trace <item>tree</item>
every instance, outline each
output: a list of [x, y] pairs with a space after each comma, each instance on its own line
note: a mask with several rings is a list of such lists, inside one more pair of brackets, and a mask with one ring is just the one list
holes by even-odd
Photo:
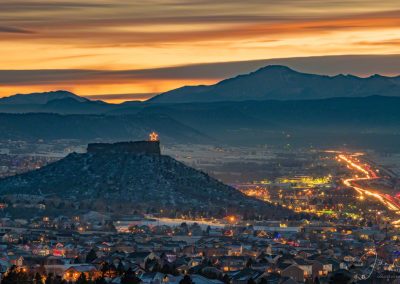
[[116, 275], [117, 273], [117, 269], [113, 263], [112, 262], [109, 266], [109, 274], [112, 275]]
[[94, 261], [96, 258], [97, 260], [97, 255], [95, 251], [92, 248], [88, 253], [86, 257], [86, 263], [90, 263]]
[[104, 262], [101, 267], [101, 269], [100, 269], [102, 273], [102, 276], [103, 278], [105, 274], [109, 272], [109, 266], [108, 262]]
[[194, 284], [194, 283], [189, 275], [186, 274], [183, 278], [184, 279], [180, 280], [179, 284]]
[[305, 284], [313, 284], [314, 283], [312, 279], [313, 278], [307, 278], [305, 282]]
[[249, 258], [246, 263], [246, 268], [250, 268], [252, 266], [253, 262], [252, 258]]
[[152, 259], [148, 258], [145, 263], [145, 270], [151, 272], [155, 272], [160, 271], [161, 268], [159, 263], [157, 259]]
[[34, 283], [36, 284], [40, 284], [44, 283], [42, 281], [42, 277], [37, 271], [34, 277]]
[[22, 284], [29, 283], [28, 275], [27, 273], [22, 271], [18, 271], [17, 267], [14, 264], [4, 276], [2, 283], [5, 284]]
[[121, 279], [121, 284], [138, 284], [143, 281], [141, 280], [136, 276], [135, 271], [134, 273], [130, 267], [125, 273], [125, 274]]
[[117, 274], [119, 275], [123, 275], [125, 271], [124, 264], [123, 266], [122, 261], [120, 261], [117, 267]]
[[56, 276], [54, 280], [54, 284], [66, 284], [66, 281], [65, 280], [60, 277], [62, 276]]
[[43, 262], [42, 262], [39, 267], [38, 267], [36, 271], [42, 276], [47, 275], [47, 273]]
[[87, 279], [85, 274], [83, 273], [81, 273], [76, 282], [76, 284], [87, 284], [89, 283]]
[[45, 284], [54, 284], [54, 277], [53, 273], [49, 273], [46, 278]]
[[121, 284], [139, 284], [141, 281], [132, 270], [133, 269], [129, 268], [121, 279]]
[[32, 283], [32, 281], [29, 277], [28, 273], [20, 270], [17, 270], [16, 266], [12, 266], [14, 267], [7, 273], [3, 279], [2, 283], [9, 284], [25, 284]]
[[230, 284], [230, 279], [228, 275], [229, 274], [225, 274], [221, 280], [226, 284]]
[[329, 283], [336, 284], [345, 284], [350, 283], [351, 279], [351, 277], [345, 273], [340, 271], [338, 272], [337, 272], [329, 278]]
[[97, 278], [94, 283], [95, 284], [107, 284], [107, 283], [104, 277], [103, 276], [98, 278]]
[[267, 284], [268, 282], [266, 278], [262, 277], [260, 281], [259, 280], [259, 284]]

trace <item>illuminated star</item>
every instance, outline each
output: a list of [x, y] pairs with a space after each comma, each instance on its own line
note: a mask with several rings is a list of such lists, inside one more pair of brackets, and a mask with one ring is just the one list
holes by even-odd
[[157, 133], [153, 131], [153, 132], [149, 134], [150, 140], [151, 141], [158, 141], [158, 134]]

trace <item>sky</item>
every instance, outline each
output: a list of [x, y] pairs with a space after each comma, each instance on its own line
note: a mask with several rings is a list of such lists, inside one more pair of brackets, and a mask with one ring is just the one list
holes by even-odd
[[0, 0], [0, 97], [15, 94], [65, 89], [90, 98], [119, 102], [124, 100], [145, 99], [152, 95], [185, 85], [210, 84], [229, 76], [250, 71], [268, 64], [284, 64], [301, 71], [325, 74], [349, 73], [366, 76], [376, 73], [390, 76], [400, 74], [393, 63], [399, 62], [400, 32], [400, 8], [398, 0], [249, 0], [242, 1], [232, 0], [86, 0]]

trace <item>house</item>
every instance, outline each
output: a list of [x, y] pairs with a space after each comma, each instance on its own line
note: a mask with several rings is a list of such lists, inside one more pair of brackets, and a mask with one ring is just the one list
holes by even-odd
[[63, 279], [67, 281], [70, 281], [75, 282], [79, 277], [82, 273], [86, 276], [86, 279], [89, 279], [94, 280], [99, 277], [101, 276], [101, 272], [97, 270], [95, 266], [91, 265], [81, 264], [83, 265], [76, 265], [70, 267], [64, 271], [63, 275]]
[[316, 277], [324, 277], [328, 275], [329, 273], [333, 271], [333, 268], [332, 263], [329, 262], [324, 260], [315, 260], [312, 266], [312, 273], [313, 279]]
[[[223, 282], [219, 280], [215, 279], [209, 279], [197, 274], [195, 274], [190, 276], [193, 282], [193, 283], [200, 284], [223, 284]], [[184, 277], [182, 276], [181, 276], [182, 278]], [[179, 284], [179, 281], [178, 282]]]
[[227, 246], [228, 251], [228, 255], [233, 256], [231, 255], [235, 256], [239, 256], [242, 255], [243, 251], [243, 249], [242, 245], [238, 244], [232, 244]]
[[147, 257], [152, 253], [148, 252], [133, 252], [128, 254], [127, 259], [134, 263], [141, 264], [143, 266]]
[[263, 262], [254, 262], [256, 263], [252, 263], [251, 266], [252, 269], [265, 272], [266, 271], [270, 268], [270, 264]]
[[223, 247], [216, 248], [212, 247], [209, 247], [205, 248], [200, 248], [198, 251], [202, 253], [203, 256], [209, 257], [222, 256], [227, 255], [227, 249]]
[[246, 257], [238, 256], [226, 256], [219, 258], [219, 260], [220, 264], [224, 271], [236, 271], [242, 269], [245, 265], [247, 261], [247, 259]]
[[19, 255], [9, 255], [8, 258], [9, 263], [12, 265], [19, 266], [23, 266], [24, 261], [24, 257]]
[[[143, 284], [179, 284], [179, 282], [183, 279], [182, 275], [178, 276], [168, 275], [170, 274], [165, 274], [157, 272], [153, 272], [149, 273], [145, 273], [139, 277], [141, 280]], [[209, 279], [197, 274], [190, 275], [190, 279], [191, 278], [193, 283], [200, 284], [223, 284], [223, 282], [215, 279]]]
[[293, 264], [289, 266], [281, 271], [281, 276], [290, 278], [298, 282], [304, 282], [305, 279], [304, 274], [305, 276], [305, 271], [295, 264]]
[[264, 256], [263, 254], [263, 259], [264, 259], [269, 263], [273, 264], [277, 263], [278, 259], [282, 256], [279, 254], [265, 254]]
[[271, 284], [279, 284], [282, 279], [279, 274], [275, 273], [272, 273], [268, 275], [264, 277], [263, 276], [264, 283]]
[[168, 281], [168, 275], [162, 274], [164, 273], [154, 272], [147, 272], [140, 275], [140, 278], [143, 284], [159, 284], [165, 282], [167, 279]]
[[349, 255], [347, 255], [343, 257], [343, 260], [346, 262], [353, 262], [357, 261], [357, 258], [356, 257]]
[[10, 263], [4, 260], [0, 259], [0, 273], [3, 274], [12, 266]]
[[217, 228], [213, 228], [209, 230], [209, 236], [223, 236], [224, 232], [223, 229]]
[[230, 272], [231, 279], [231, 283], [234, 284], [247, 284], [250, 279], [252, 279], [255, 281], [256, 281], [263, 276], [264, 272], [248, 268], [245, 268], [245, 269], [231, 273]]
[[312, 268], [313, 266], [311, 261], [305, 260], [301, 258], [297, 258], [294, 260], [298, 267], [300, 268], [304, 271], [304, 275], [305, 277], [309, 277], [311, 276], [313, 271]]
[[56, 236], [56, 240], [61, 243], [69, 242], [73, 240], [73, 234], [70, 232], [63, 232], [61, 233], [57, 233]]
[[288, 277], [284, 278], [283, 278], [280, 283], [281, 284], [297, 284], [299, 283], [291, 278], [286, 278]]

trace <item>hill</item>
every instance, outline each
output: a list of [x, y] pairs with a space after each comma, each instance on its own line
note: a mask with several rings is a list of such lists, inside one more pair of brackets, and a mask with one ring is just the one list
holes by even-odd
[[280, 101], [276, 100], [258, 101], [164, 104], [152, 104], [144, 103], [113, 110], [103, 114], [94, 115], [24, 114], [0, 114], [0, 129], [3, 139], [25, 140], [46, 139], [78, 139], [86, 141], [97, 139], [105, 141], [113, 141], [137, 139], [154, 130], [159, 132], [165, 142], [184, 143], [243, 145], [250, 146], [263, 144], [270, 145], [279, 145], [329, 147], [337, 147], [344, 146], [370, 148], [381, 150], [396, 150], [400, 141], [400, 98], [394, 97], [371, 96], [358, 98], [335, 98], [315, 100], [298, 100]]
[[112, 113], [126, 114], [131, 112], [149, 115], [164, 115], [172, 118], [177, 121], [184, 121], [185, 125], [197, 130], [214, 139], [219, 143], [250, 146], [255, 145], [278, 145], [328, 147], [340, 147], [344, 146], [370, 148], [381, 150], [396, 150], [400, 141], [400, 98], [394, 97], [371, 96], [358, 98], [334, 98], [315, 100], [298, 100], [280, 101], [276, 100], [231, 102], [195, 103], [167, 104], [155, 104], [143, 106], [140, 110], [130, 108], [117, 110]]
[[70, 114], [96, 114], [106, 112], [118, 106], [99, 101], [94, 101], [87, 99], [66, 91], [53, 91], [55, 92], [36, 93], [21, 95], [16, 95], [0, 99], [0, 113], [47, 113]]
[[351, 75], [344, 75], [330, 76], [300, 73], [284, 66], [272, 65], [260, 69], [251, 73], [224, 80], [214, 85], [204, 86], [187, 86], [166, 92], [150, 99], [149, 102], [154, 103], [177, 103], [200, 102], [233, 101], [258, 100], [299, 100], [316, 99], [340, 97], [363, 97], [375, 95], [396, 96], [400, 96], [400, 76], [396, 77], [386, 77], [378, 75], [374, 75], [367, 78], [362, 78]]
[[8, 97], [0, 98], [0, 104], [3, 105], [43, 105], [56, 100], [69, 99], [74, 100], [78, 102], [87, 102], [88, 100], [82, 97], [76, 95], [68, 91], [58, 90], [59, 91], [54, 91], [38, 93], [24, 94], [19, 94], [13, 95]]
[[[155, 208], [165, 210], [182, 212], [187, 209], [196, 212], [204, 212], [205, 216], [209, 214], [225, 215], [227, 212], [242, 213], [251, 209], [251, 213], [263, 214], [268, 217], [284, 217], [292, 214], [288, 210], [270, 205], [258, 200], [247, 197], [240, 192], [212, 178], [206, 174], [189, 167], [169, 157], [157, 153], [152, 145], [146, 147], [151, 150], [142, 151], [135, 146], [133, 151], [129, 150], [129, 143], [121, 144], [122, 143], [88, 147], [94, 149], [83, 154], [73, 153], [61, 160], [34, 171], [0, 180], [0, 195], [26, 194], [40, 196], [47, 198], [57, 197], [66, 202], [85, 204], [90, 204], [96, 202], [104, 202], [112, 210], [135, 207], [145, 209]], [[151, 144], [159, 142], [137, 142], [144, 144]], [[104, 150], [98, 150], [100, 146]]]
[[86, 141], [97, 139], [105, 141], [112, 141], [138, 139], [141, 137], [146, 137], [149, 132], [153, 131], [157, 131], [166, 142], [185, 143], [201, 143], [208, 139], [207, 136], [165, 115], [158, 115], [134, 114], [114, 116], [98, 115], [71, 115], [49, 114], [0, 114], [0, 133], [2, 133], [1, 139], [26, 140], [33, 140], [42, 139], [46, 140], [61, 139], [78, 139]]

